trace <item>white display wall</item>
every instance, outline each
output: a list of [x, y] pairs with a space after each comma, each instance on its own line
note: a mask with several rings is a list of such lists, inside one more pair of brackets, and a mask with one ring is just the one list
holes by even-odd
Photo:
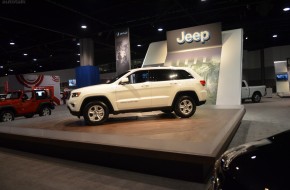
[[[220, 68], [218, 87], [216, 105], [241, 105], [241, 89], [242, 67], [242, 52], [243, 54], [242, 40], [243, 32], [241, 28], [236, 30], [224, 31], [222, 33], [222, 50]], [[159, 65], [166, 62], [167, 49], [165, 45], [166, 41], [162, 42], [154, 43], [150, 44], [144, 61], [142, 67], [150, 66], [154, 65]], [[158, 52], [160, 54], [155, 54]]]

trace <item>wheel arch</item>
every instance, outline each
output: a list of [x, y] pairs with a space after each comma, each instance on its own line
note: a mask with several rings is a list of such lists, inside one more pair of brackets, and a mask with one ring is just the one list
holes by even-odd
[[255, 91], [252, 96], [256, 94], [259, 94], [262, 98], [262, 93], [259, 91]]
[[181, 91], [177, 93], [174, 98], [171, 106], [174, 106], [176, 101], [177, 101], [178, 97], [186, 95], [192, 97], [195, 102], [196, 105], [200, 105], [198, 96], [197, 95], [195, 91]]
[[10, 106], [2, 106], [0, 109], [0, 113], [2, 113], [2, 111], [6, 111], [7, 110], [13, 112], [14, 115], [18, 114], [17, 113], [14, 107]]
[[88, 103], [90, 102], [97, 101], [101, 101], [105, 103], [107, 105], [109, 109], [109, 113], [113, 113], [114, 111], [114, 109], [111, 103], [107, 97], [103, 96], [91, 96], [93, 97], [88, 97], [83, 100], [80, 110], [81, 115], [83, 111], [83, 110]]
[[51, 109], [52, 109], [51, 106], [51, 104], [46, 102], [41, 102], [43, 103], [40, 103], [38, 107], [36, 112], [38, 112], [36, 113], [40, 112], [41, 108], [43, 107], [47, 107]]

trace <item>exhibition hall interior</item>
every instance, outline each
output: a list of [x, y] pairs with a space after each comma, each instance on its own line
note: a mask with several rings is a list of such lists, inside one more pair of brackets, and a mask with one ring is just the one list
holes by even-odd
[[287, 180], [290, 176], [283, 171], [290, 167], [289, 158], [290, 121], [289, 117], [290, 105], [290, 1], [284, 0], [146, 0], [103, 1], [83, 0], [1, 0], [0, 5], [0, 178], [0, 190], [77, 189], [181, 189], [214, 190], [287, 189]]

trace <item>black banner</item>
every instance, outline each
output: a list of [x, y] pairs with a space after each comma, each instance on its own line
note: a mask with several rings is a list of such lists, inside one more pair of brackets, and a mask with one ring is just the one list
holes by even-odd
[[117, 75], [121, 74], [125, 72], [130, 69], [131, 69], [131, 63], [130, 48], [129, 29], [127, 28], [125, 29], [121, 29], [115, 32], [115, 43], [116, 61], [116, 71]]

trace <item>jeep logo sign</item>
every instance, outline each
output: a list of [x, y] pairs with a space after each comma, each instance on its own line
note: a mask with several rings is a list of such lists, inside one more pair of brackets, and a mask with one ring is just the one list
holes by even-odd
[[204, 42], [210, 39], [210, 34], [208, 31], [196, 32], [192, 33], [194, 34], [189, 33], [185, 33], [185, 31], [182, 31], [181, 33], [181, 37], [177, 38], [176, 37], [176, 41], [180, 44], [182, 44], [186, 42], [189, 43], [193, 42], [193, 41], [197, 42], [206, 43]]
[[221, 39], [221, 24], [219, 23], [212, 23], [214, 24], [203, 25], [187, 28], [170, 31], [167, 32], [167, 48], [168, 52], [180, 51], [185, 50], [190, 50], [198, 48], [203, 48], [213, 46], [218, 46], [222, 44]]

